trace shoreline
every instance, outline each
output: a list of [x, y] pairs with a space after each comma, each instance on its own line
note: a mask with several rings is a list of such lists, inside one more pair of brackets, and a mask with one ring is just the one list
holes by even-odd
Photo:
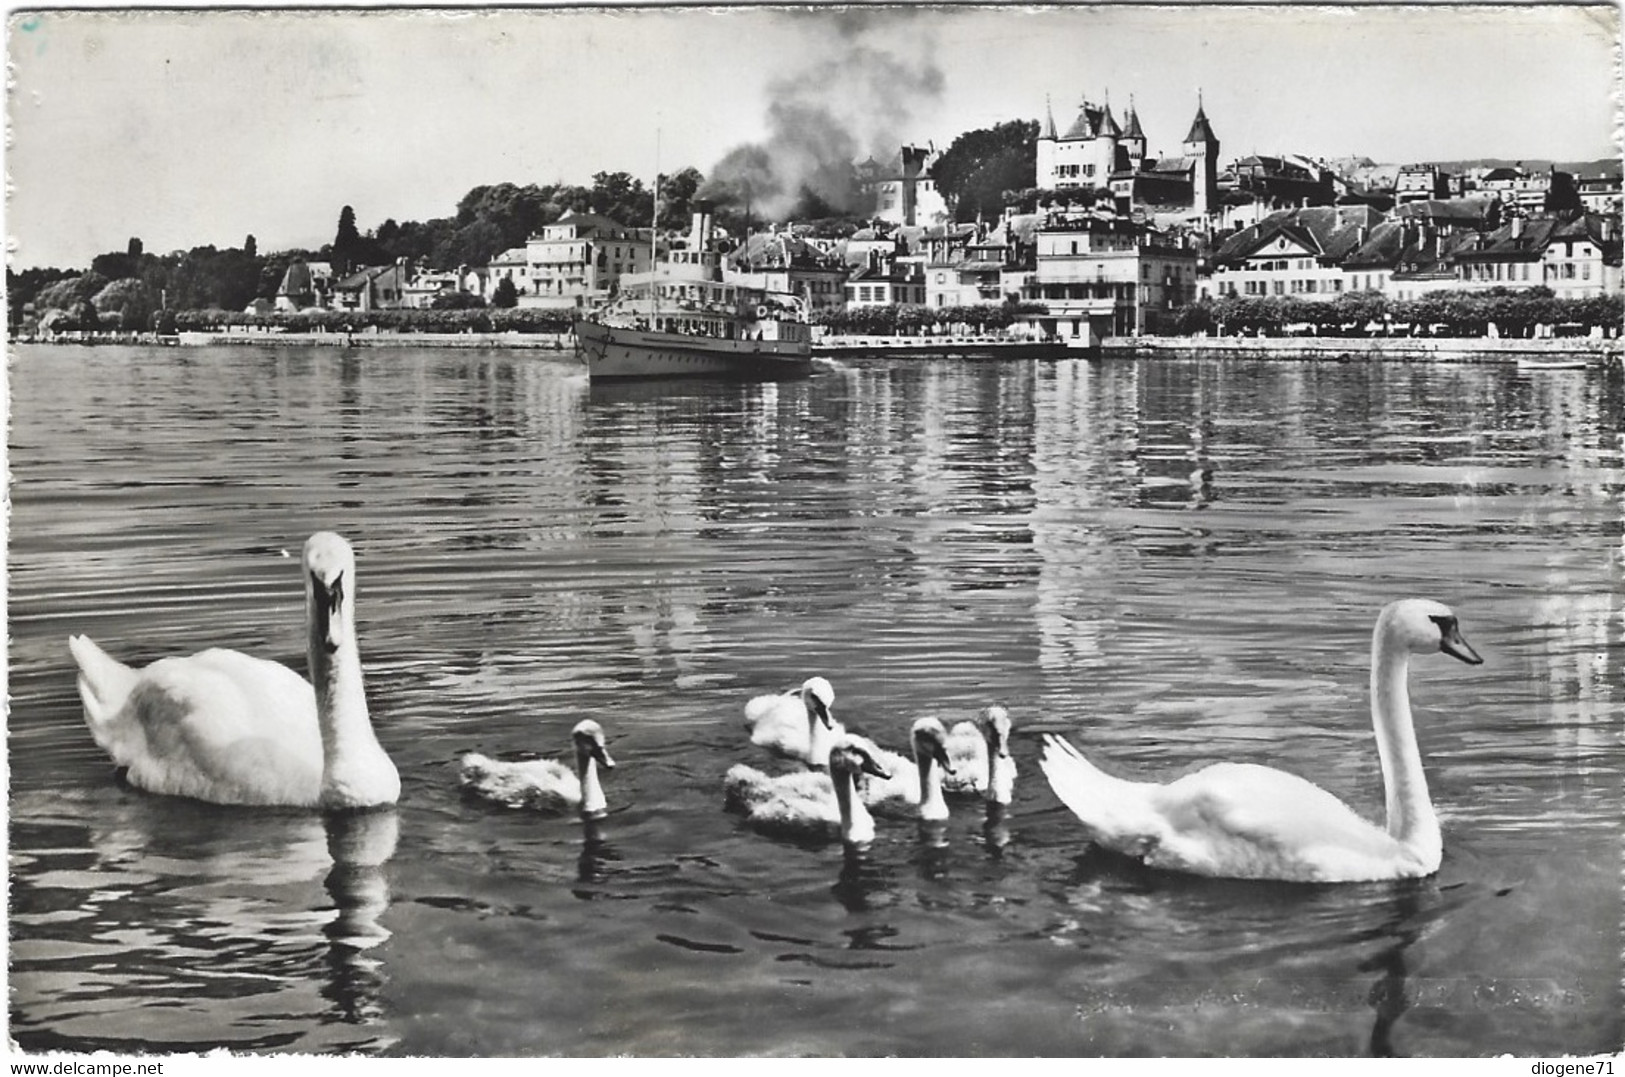
[[1257, 359], [1354, 361], [1364, 359], [1509, 364], [1524, 360], [1584, 359], [1589, 367], [1620, 363], [1625, 350], [1625, 341], [1620, 338], [1420, 338], [1398, 337], [1349, 338], [1327, 337], [1210, 337], [1204, 338], [1143, 337], [1106, 340], [1101, 349], [1105, 358], [1198, 358], [1216, 356]]
[[[1110, 338], [1094, 349], [1071, 347], [1062, 342], [988, 336], [923, 337], [845, 336], [813, 341], [814, 358], [956, 358], [979, 359], [1073, 358], [1108, 359], [1165, 358], [1169, 359], [1240, 358], [1286, 361], [1352, 361], [1367, 360], [1502, 364], [1581, 359], [1589, 369], [1625, 362], [1625, 339], [1615, 338], [1207, 337], [1156, 337]], [[572, 334], [327, 332], [283, 333], [257, 331], [184, 331], [166, 339], [150, 333], [12, 341], [18, 343], [101, 345], [315, 347], [353, 348], [406, 347], [545, 351], [563, 355], [576, 351]]]

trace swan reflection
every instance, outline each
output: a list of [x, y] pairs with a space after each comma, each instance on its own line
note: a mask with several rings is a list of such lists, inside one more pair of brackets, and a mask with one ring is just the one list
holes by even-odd
[[831, 888], [832, 895], [848, 912], [857, 912], [889, 906], [895, 903], [896, 897], [890, 877], [881, 866], [870, 859], [867, 846], [848, 845], [844, 849], [843, 862], [836, 882]]
[[1411, 1004], [1407, 983], [1408, 969], [1405, 952], [1422, 936], [1418, 894], [1423, 884], [1404, 880], [1397, 884], [1392, 913], [1381, 931], [1393, 941], [1372, 958], [1360, 964], [1360, 971], [1380, 970], [1382, 974], [1372, 985], [1368, 999], [1376, 1015], [1369, 1043], [1373, 1057], [1400, 1057], [1400, 1052], [1393, 1046], [1392, 1035], [1394, 1027]]
[[987, 801], [983, 828], [984, 844], [990, 859], [1000, 859], [1010, 840], [1010, 832], [1007, 821], [1008, 805], [994, 801]]
[[333, 862], [323, 882], [335, 915], [321, 929], [329, 944], [326, 960], [329, 978], [322, 991], [346, 1023], [367, 1024], [380, 1020], [384, 1014], [379, 998], [384, 982], [383, 961], [369, 953], [392, 935], [379, 921], [391, 902], [385, 866], [396, 850], [399, 827], [398, 812], [390, 810], [332, 813], [324, 817], [327, 850]]
[[[578, 881], [582, 883], [598, 883], [614, 872], [610, 866], [620, 860], [620, 856], [607, 839], [603, 818], [586, 818], [582, 820], [583, 844], [578, 860]], [[592, 896], [577, 889], [576, 894], [580, 897]]]

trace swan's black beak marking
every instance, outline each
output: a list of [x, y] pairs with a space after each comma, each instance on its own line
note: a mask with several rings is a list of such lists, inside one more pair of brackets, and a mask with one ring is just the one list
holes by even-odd
[[1001, 730], [991, 727], [988, 732], [987, 739], [991, 753], [1001, 759], [1009, 759], [1010, 755], [1008, 740]]
[[933, 756], [936, 762], [942, 769], [945, 775], [953, 776], [955, 772], [951, 764], [945, 745], [939, 741], [933, 744]]
[[326, 585], [315, 573], [311, 573], [312, 593], [318, 622], [317, 629], [325, 650], [330, 654], [339, 650], [339, 640], [334, 627], [343, 601], [344, 587], [342, 573], [335, 577], [331, 585]]
[[595, 741], [592, 746], [592, 753], [597, 762], [606, 769], [614, 769], [615, 763], [607, 751], [607, 747], [600, 742]]
[[821, 699], [814, 695], [811, 699], [811, 705], [815, 718], [820, 721], [828, 729], [833, 730], [834, 724], [830, 712]]
[[1430, 618], [1438, 625], [1441, 634], [1440, 651], [1471, 665], [1483, 664], [1483, 660], [1461, 635], [1455, 616], [1434, 616]]
[[865, 752], [861, 757], [861, 768], [862, 772], [884, 780], [890, 780], [891, 773]]

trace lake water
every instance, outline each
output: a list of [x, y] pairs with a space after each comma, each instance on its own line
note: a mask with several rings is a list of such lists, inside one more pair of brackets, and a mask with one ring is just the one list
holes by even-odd
[[[1459, 1055], [1596, 1053], [1620, 1047], [1623, 386], [1619, 371], [1521, 373], [1508, 366], [1140, 361], [829, 363], [799, 383], [593, 386], [568, 358], [491, 352], [20, 347], [10, 357], [10, 1035], [26, 1049], [353, 1051], [382, 1054]], [[319, 528], [342, 531], [358, 550], [359, 636], [378, 733], [404, 779], [398, 810], [342, 820], [156, 798], [122, 786], [84, 728], [65, 637], [83, 631], [132, 664], [223, 645], [304, 667], [299, 544]], [[1167, 778], [1219, 759], [1268, 763], [1304, 774], [1379, 819], [1383, 801], [1366, 700], [1371, 621], [1384, 602], [1415, 593], [1450, 602], [1485, 665], [1419, 660], [1411, 675], [1423, 753], [1447, 843], [1442, 871], [1422, 882], [1313, 886], [1199, 880], [1148, 871], [1090, 850], [1037, 768], [1040, 732], [1061, 732], [1119, 774]], [[917, 716], [959, 720], [1002, 700], [1016, 721], [1017, 796], [1002, 832], [959, 801], [940, 847], [905, 817], [883, 817], [867, 855], [760, 836], [722, 809], [721, 776], [734, 761], [763, 761], [742, 733], [742, 702], [815, 673], [835, 683], [837, 717], [899, 748]], [[563, 754], [580, 718], [600, 720], [616, 759], [602, 828], [470, 803], [456, 789], [458, 752]]]

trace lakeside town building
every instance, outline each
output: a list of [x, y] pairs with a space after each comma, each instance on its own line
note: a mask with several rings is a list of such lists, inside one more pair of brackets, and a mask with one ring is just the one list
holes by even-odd
[[859, 190], [870, 202], [874, 219], [898, 225], [921, 226], [942, 222], [948, 216], [946, 204], [930, 171], [940, 154], [929, 144], [924, 147], [904, 144], [897, 155], [884, 164], [877, 162], [872, 155], [853, 169]]
[[650, 272], [651, 238], [650, 230], [627, 227], [610, 218], [590, 213], [571, 213], [544, 227], [540, 236], [530, 238], [526, 245], [526, 275], [531, 283], [528, 291], [520, 293], [519, 306], [549, 309], [584, 309], [603, 302], [616, 292], [622, 275]]
[[812, 312], [837, 310], [844, 307], [847, 272], [842, 260], [788, 227], [776, 227], [748, 235], [725, 260], [724, 278], [731, 283], [767, 291], [786, 293], [801, 297]]
[[1035, 230], [1035, 266], [1022, 298], [1044, 304], [1049, 312], [1034, 319], [1045, 334], [1076, 346], [1091, 347], [1108, 337], [1171, 331], [1173, 313], [1197, 297], [1197, 251], [1179, 238], [1132, 219], [1092, 213], [1073, 218], [1051, 220]]

